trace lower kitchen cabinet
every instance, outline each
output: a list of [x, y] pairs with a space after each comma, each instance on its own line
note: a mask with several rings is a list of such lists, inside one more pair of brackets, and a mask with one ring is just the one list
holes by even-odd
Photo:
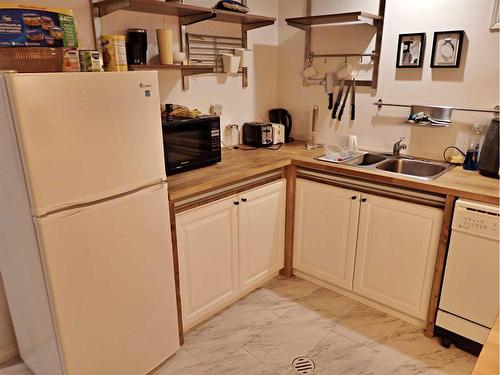
[[442, 220], [442, 210], [427, 206], [359, 192], [322, 183], [297, 178], [296, 194], [294, 252], [293, 266], [297, 271], [346, 290], [352, 294], [364, 297], [422, 321], [426, 319]]
[[360, 192], [297, 178], [296, 189], [295, 222], [293, 268], [348, 290], [352, 290], [359, 208]]
[[425, 320], [427, 313], [442, 220], [442, 210], [425, 206], [372, 195], [363, 194], [360, 213], [358, 240], [354, 286], [354, 292], [403, 312], [418, 319]]
[[283, 267], [284, 246], [285, 180], [259, 188], [240, 195], [240, 204], [238, 208], [238, 240], [240, 271], [240, 286], [243, 291], [249, 291], [259, 286], [261, 282], [268, 279]]
[[180, 282], [183, 322], [186, 327], [209, 316], [217, 311], [235, 297], [239, 290], [237, 242], [237, 207], [234, 203], [235, 198], [231, 197], [179, 215], [176, 217]]
[[208, 318], [240, 297], [274, 276], [283, 266], [285, 187], [285, 181], [282, 180], [212, 203], [178, 214], [176, 219], [182, 310], [184, 329], [188, 329]]

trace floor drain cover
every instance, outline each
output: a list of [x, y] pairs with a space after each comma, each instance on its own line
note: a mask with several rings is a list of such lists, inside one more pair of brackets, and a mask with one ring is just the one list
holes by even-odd
[[295, 359], [294, 359], [292, 363], [293, 366], [296, 372], [302, 374], [313, 374], [314, 372], [315, 365], [313, 361], [309, 358], [305, 357], [299, 357]]

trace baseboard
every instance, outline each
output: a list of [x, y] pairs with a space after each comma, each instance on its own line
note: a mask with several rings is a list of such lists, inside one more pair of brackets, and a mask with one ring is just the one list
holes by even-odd
[[294, 270], [294, 275], [298, 277], [338, 293], [351, 299], [357, 301], [381, 311], [397, 318], [405, 321], [420, 328], [426, 328], [426, 322], [413, 317], [399, 311], [378, 303], [354, 293], [328, 283], [309, 275], [295, 269]]
[[18, 354], [18, 349], [16, 343], [13, 343], [9, 345], [2, 348], [0, 348], [0, 366], [5, 363], [17, 357], [19, 353]]
[[185, 335], [200, 325], [220, 314], [224, 311], [256, 290], [260, 288], [273, 279], [279, 275], [279, 271], [277, 269], [266, 277], [260, 280], [255, 286], [250, 289], [246, 289], [241, 291], [232, 298], [227, 300], [226, 302], [208, 311], [200, 317], [194, 320], [193, 322], [184, 324], [183, 330]]

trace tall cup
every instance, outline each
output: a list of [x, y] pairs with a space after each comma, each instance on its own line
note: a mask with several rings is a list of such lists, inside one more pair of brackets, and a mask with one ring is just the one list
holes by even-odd
[[356, 135], [348, 135], [347, 142], [347, 144], [349, 151], [355, 152], [358, 151], [358, 140]]
[[171, 29], [157, 29], [156, 31], [158, 47], [159, 50], [160, 62], [162, 65], [173, 64], [173, 52], [172, 48], [173, 42], [173, 34]]

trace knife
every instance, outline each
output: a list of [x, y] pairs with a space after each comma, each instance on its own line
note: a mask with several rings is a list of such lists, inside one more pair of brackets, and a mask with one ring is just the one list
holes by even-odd
[[332, 115], [332, 119], [336, 119], [336, 113], [341, 101], [344, 89], [345, 84], [345, 80], [342, 80], [340, 84], [339, 90], [335, 104], [333, 108]]
[[351, 89], [351, 87], [349, 84], [346, 91], [346, 94], [342, 103], [342, 105], [339, 111], [338, 119], [340, 122], [344, 111], [347, 100], [349, 96], [349, 93]]
[[333, 106], [333, 85], [334, 87], [333, 78], [334, 80], [333, 75], [332, 73], [328, 73], [326, 76], [327, 80], [326, 83], [328, 98], [328, 109], [331, 110], [332, 110]]
[[351, 120], [355, 120], [355, 97], [356, 81], [354, 77], [352, 80], [352, 84], [351, 101], [351, 113], [350, 111], [351, 116]]

